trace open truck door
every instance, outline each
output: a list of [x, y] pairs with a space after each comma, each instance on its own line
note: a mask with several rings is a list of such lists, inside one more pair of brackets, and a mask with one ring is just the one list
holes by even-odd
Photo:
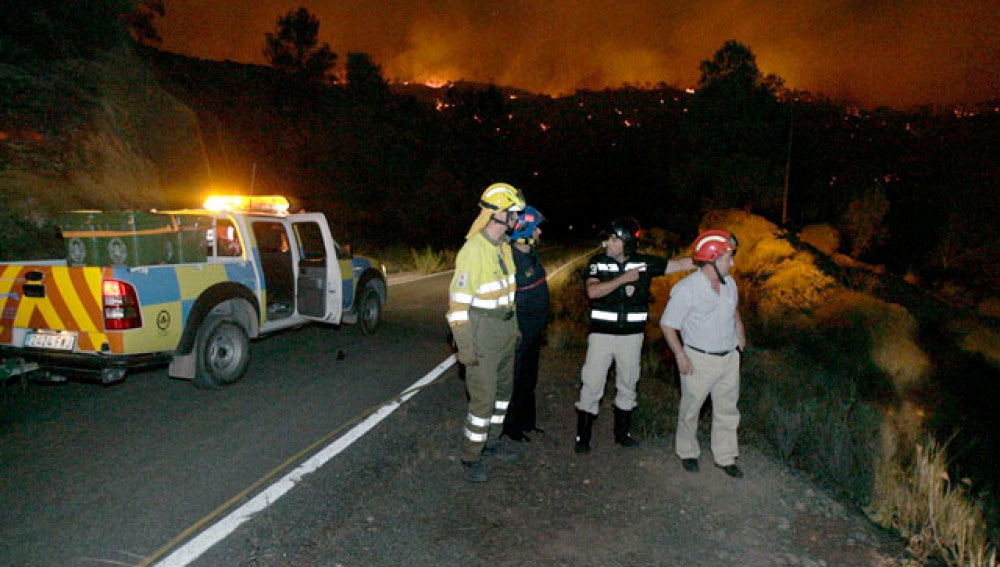
[[297, 300], [297, 309], [300, 315], [319, 321], [337, 324], [341, 322], [343, 307], [342, 275], [336, 252], [336, 246], [325, 217], [322, 213], [302, 213], [289, 215], [298, 252], [298, 276], [296, 284]]

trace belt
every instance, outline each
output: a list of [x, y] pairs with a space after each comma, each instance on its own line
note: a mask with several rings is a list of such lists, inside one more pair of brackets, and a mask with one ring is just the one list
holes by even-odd
[[732, 350], [713, 352], [708, 351], [689, 345], [685, 345], [686, 347], [698, 352], [705, 354], [716, 356], [723, 356], [727, 355], [732, 352]]
[[498, 319], [505, 321], [510, 320], [514, 315], [514, 309], [490, 309], [472, 308], [470, 310], [487, 317]]

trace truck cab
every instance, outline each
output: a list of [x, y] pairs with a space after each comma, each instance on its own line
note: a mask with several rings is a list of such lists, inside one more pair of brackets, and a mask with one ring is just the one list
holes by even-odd
[[[326, 323], [335, 325], [360, 323], [363, 334], [371, 334], [378, 328], [387, 295], [384, 270], [370, 259], [347, 256], [333, 237], [325, 215], [321, 213], [287, 213], [288, 201], [279, 196], [227, 196], [208, 198], [204, 210], [172, 211], [176, 215], [210, 215], [214, 222], [206, 232], [206, 261], [225, 265], [231, 281], [254, 291], [257, 302], [255, 321], [243, 300], [219, 301], [203, 319], [209, 321], [220, 318], [237, 321], [250, 338], [312, 322]], [[193, 379], [201, 386], [215, 386], [219, 381], [198, 376], [217, 373], [223, 383], [232, 375], [243, 370], [243, 341], [238, 329], [227, 329], [223, 324], [222, 329], [204, 332], [221, 337], [216, 347], [200, 344], [198, 334], [186, 333], [170, 365], [170, 375]]]
[[[209, 197], [203, 208], [131, 214], [91, 212], [71, 220], [80, 230], [62, 230], [67, 240], [67, 259], [0, 265], [4, 316], [0, 322], [0, 344], [4, 356], [10, 354], [58, 369], [98, 368], [103, 383], [120, 381], [128, 368], [158, 361], [169, 362], [169, 375], [192, 380], [201, 387], [218, 388], [239, 380], [247, 370], [252, 338], [312, 322], [336, 325], [359, 323], [365, 335], [378, 329], [388, 293], [383, 268], [370, 259], [347, 255], [334, 239], [325, 215], [318, 213], [288, 213], [288, 201], [282, 196], [239, 196]], [[130, 219], [127, 227], [96, 226], [109, 219]]]

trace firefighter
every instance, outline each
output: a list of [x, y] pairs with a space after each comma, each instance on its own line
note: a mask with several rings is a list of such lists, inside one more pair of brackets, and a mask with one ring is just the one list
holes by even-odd
[[529, 204], [520, 215], [518, 226], [512, 235], [513, 258], [516, 268], [516, 310], [520, 335], [516, 350], [512, 399], [504, 422], [503, 435], [515, 441], [531, 441], [527, 433], [542, 432], [537, 425], [535, 390], [538, 378], [540, 350], [548, 317], [549, 295], [546, 273], [536, 249], [542, 233], [540, 225], [546, 218], [535, 208]]
[[693, 258], [699, 269], [673, 285], [668, 303], [659, 323], [666, 341], [675, 356], [681, 378], [681, 394], [676, 431], [675, 450], [684, 469], [693, 473], [698, 472], [700, 449], [697, 439], [699, 413], [708, 395], [712, 397], [711, 451], [716, 465], [732, 478], [741, 478], [744, 474], [735, 462], [738, 455], [737, 429], [741, 417], [737, 407], [740, 377], [739, 370], [743, 349], [746, 343], [744, 326], [737, 309], [738, 293], [736, 282], [730, 274], [738, 245], [736, 238], [729, 231], [714, 229], [700, 233], [694, 244]]
[[637, 253], [642, 231], [637, 221], [631, 218], [620, 218], [610, 222], [608, 238], [602, 243], [604, 251], [590, 258], [584, 275], [587, 295], [591, 301], [590, 328], [586, 358], [581, 373], [582, 386], [577, 408], [577, 431], [575, 449], [577, 453], [589, 453], [593, 425], [598, 416], [599, 407], [610, 366], [614, 361], [616, 376], [616, 395], [614, 403], [614, 442], [623, 447], [634, 447], [639, 443], [630, 433], [632, 413], [637, 404], [636, 385], [640, 377], [642, 348], [650, 300], [651, 278], [694, 268], [691, 258], [671, 259]]
[[468, 407], [463, 429], [462, 460], [464, 478], [472, 483], [488, 481], [489, 473], [482, 459], [483, 454], [507, 461], [517, 460], [521, 453], [499, 438], [512, 393], [515, 351], [518, 329], [514, 303], [516, 286], [515, 266], [509, 241], [518, 221], [518, 214], [527, 205], [520, 191], [507, 183], [493, 183], [483, 193], [479, 203], [481, 210], [466, 236], [466, 241], [456, 256], [454, 274], [450, 286], [450, 306], [446, 317], [452, 333], [459, 362], [465, 366]]

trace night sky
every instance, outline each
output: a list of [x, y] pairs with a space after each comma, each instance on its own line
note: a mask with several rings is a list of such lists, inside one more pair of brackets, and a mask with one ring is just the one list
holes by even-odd
[[755, 53], [760, 71], [780, 75], [790, 87], [857, 101], [866, 106], [886, 105], [901, 108], [920, 103], [975, 103], [1000, 96], [1000, 0], [503, 0], [361, 0], [307, 1], [165, 0], [167, 15], [158, 25], [165, 50], [211, 59], [263, 63], [264, 33], [274, 30], [277, 18], [302, 5], [320, 19], [320, 40], [329, 44], [342, 65], [348, 52], [369, 52], [388, 80], [438, 81], [463, 79], [516, 87], [556, 96], [586, 89], [665, 83], [677, 87], [696, 86], [701, 60], [709, 59], [729, 38], [742, 42]]

